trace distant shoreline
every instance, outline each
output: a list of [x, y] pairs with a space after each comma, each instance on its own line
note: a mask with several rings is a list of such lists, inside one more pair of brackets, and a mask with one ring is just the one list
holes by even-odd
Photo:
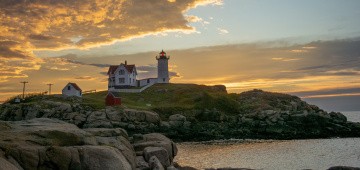
[[242, 144], [246, 144], [265, 143], [283, 142], [296, 141], [317, 140], [323, 140], [330, 139], [328, 140], [335, 139], [359, 139], [360, 137], [334, 137], [332, 138], [323, 138], [297, 139], [290, 139], [286, 140], [282, 139], [276, 140], [278, 139], [231, 139], [213, 140], [206, 141], [192, 142], [176, 142], [177, 145], [227, 145]]

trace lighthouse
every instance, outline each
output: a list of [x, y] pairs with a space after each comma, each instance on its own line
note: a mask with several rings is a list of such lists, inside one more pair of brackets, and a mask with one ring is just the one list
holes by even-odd
[[169, 83], [169, 76], [168, 65], [168, 61], [170, 58], [170, 56], [166, 56], [166, 53], [162, 50], [159, 54], [159, 56], [156, 56], [156, 58], [158, 62], [158, 74], [157, 83]]

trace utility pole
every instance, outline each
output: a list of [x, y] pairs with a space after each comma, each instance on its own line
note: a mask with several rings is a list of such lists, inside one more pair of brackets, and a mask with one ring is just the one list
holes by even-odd
[[50, 84], [46, 84], [49, 86], [49, 94], [47, 95], [51, 95], [51, 86], [55, 84], [48, 83]]
[[25, 99], [25, 87], [26, 83], [29, 83], [26, 81], [21, 82], [19, 83], [23, 83], [23, 99]]

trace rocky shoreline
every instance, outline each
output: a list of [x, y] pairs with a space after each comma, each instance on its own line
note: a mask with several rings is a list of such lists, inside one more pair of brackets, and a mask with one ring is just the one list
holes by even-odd
[[195, 109], [191, 112], [200, 112], [194, 117], [187, 117], [180, 113], [176, 113], [166, 118], [161, 119], [159, 114], [153, 111], [129, 109], [118, 107], [107, 107], [103, 109], [94, 109], [88, 106], [82, 104], [80, 99], [75, 99], [69, 102], [46, 100], [40, 100], [33, 103], [11, 104], [7, 103], [0, 106], [0, 120], [9, 121], [13, 121], [28, 120], [36, 118], [45, 118], [58, 119], [73, 124], [82, 129], [91, 128], [122, 128], [126, 130], [130, 136], [136, 134], [157, 133], [161, 133], [173, 140], [181, 142], [188, 141], [203, 141], [227, 139], [273, 139], [280, 140], [321, 138], [344, 137], [360, 137], [360, 123], [349, 122], [345, 116], [338, 112], [326, 112], [320, 109], [315, 106], [309, 105], [301, 101], [297, 103], [290, 102], [293, 108], [288, 108], [289, 110], [258, 110], [253, 112], [233, 115], [229, 114], [225, 114], [215, 109], [205, 109], [201, 111]]
[[[233, 142], [264, 142], [260, 139], [282, 140], [299, 139], [345, 137], [360, 137], [360, 123], [349, 122], [343, 114], [336, 112], [326, 112], [315, 106], [307, 104], [296, 97], [282, 94], [274, 94], [255, 90], [244, 94], [237, 99], [236, 107], [232, 105], [226, 106], [221, 110], [217, 107], [210, 105], [199, 105], [190, 109], [162, 109], [157, 108], [158, 112], [146, 110], [139, 110], [120, 107], [106, 107], [102, 109], [96, 109], [83, 103], [80, 98], [69, 98], [42, 96], [34, 101], [17, 104], [8, 103], [0, 105], [0, 164], [7, 169], [110, 169], [114, 168], [131, 169], [187, 169], [192, 167], [184, 167], [174, 164], [173, 160], [177, 153], [177, 148], [174, 142], [190, 142], [201, 141], [205, 144], [225, 144]], [[200, 104], [207, 101], [206, 95], [201, 98]]]

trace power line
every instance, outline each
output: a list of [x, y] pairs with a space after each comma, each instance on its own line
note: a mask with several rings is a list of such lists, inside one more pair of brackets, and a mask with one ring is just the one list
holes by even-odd
[[25, 84], [29, 82], [26, 81], [21, 82], [19, 83], [23, 83], [23, 99], [25, 99]]
[[48, 83], [50, 84], [46, 84], [49, 86], [49, 94], [47, 95], [51, 95], [51, 86], [55, 84]]

